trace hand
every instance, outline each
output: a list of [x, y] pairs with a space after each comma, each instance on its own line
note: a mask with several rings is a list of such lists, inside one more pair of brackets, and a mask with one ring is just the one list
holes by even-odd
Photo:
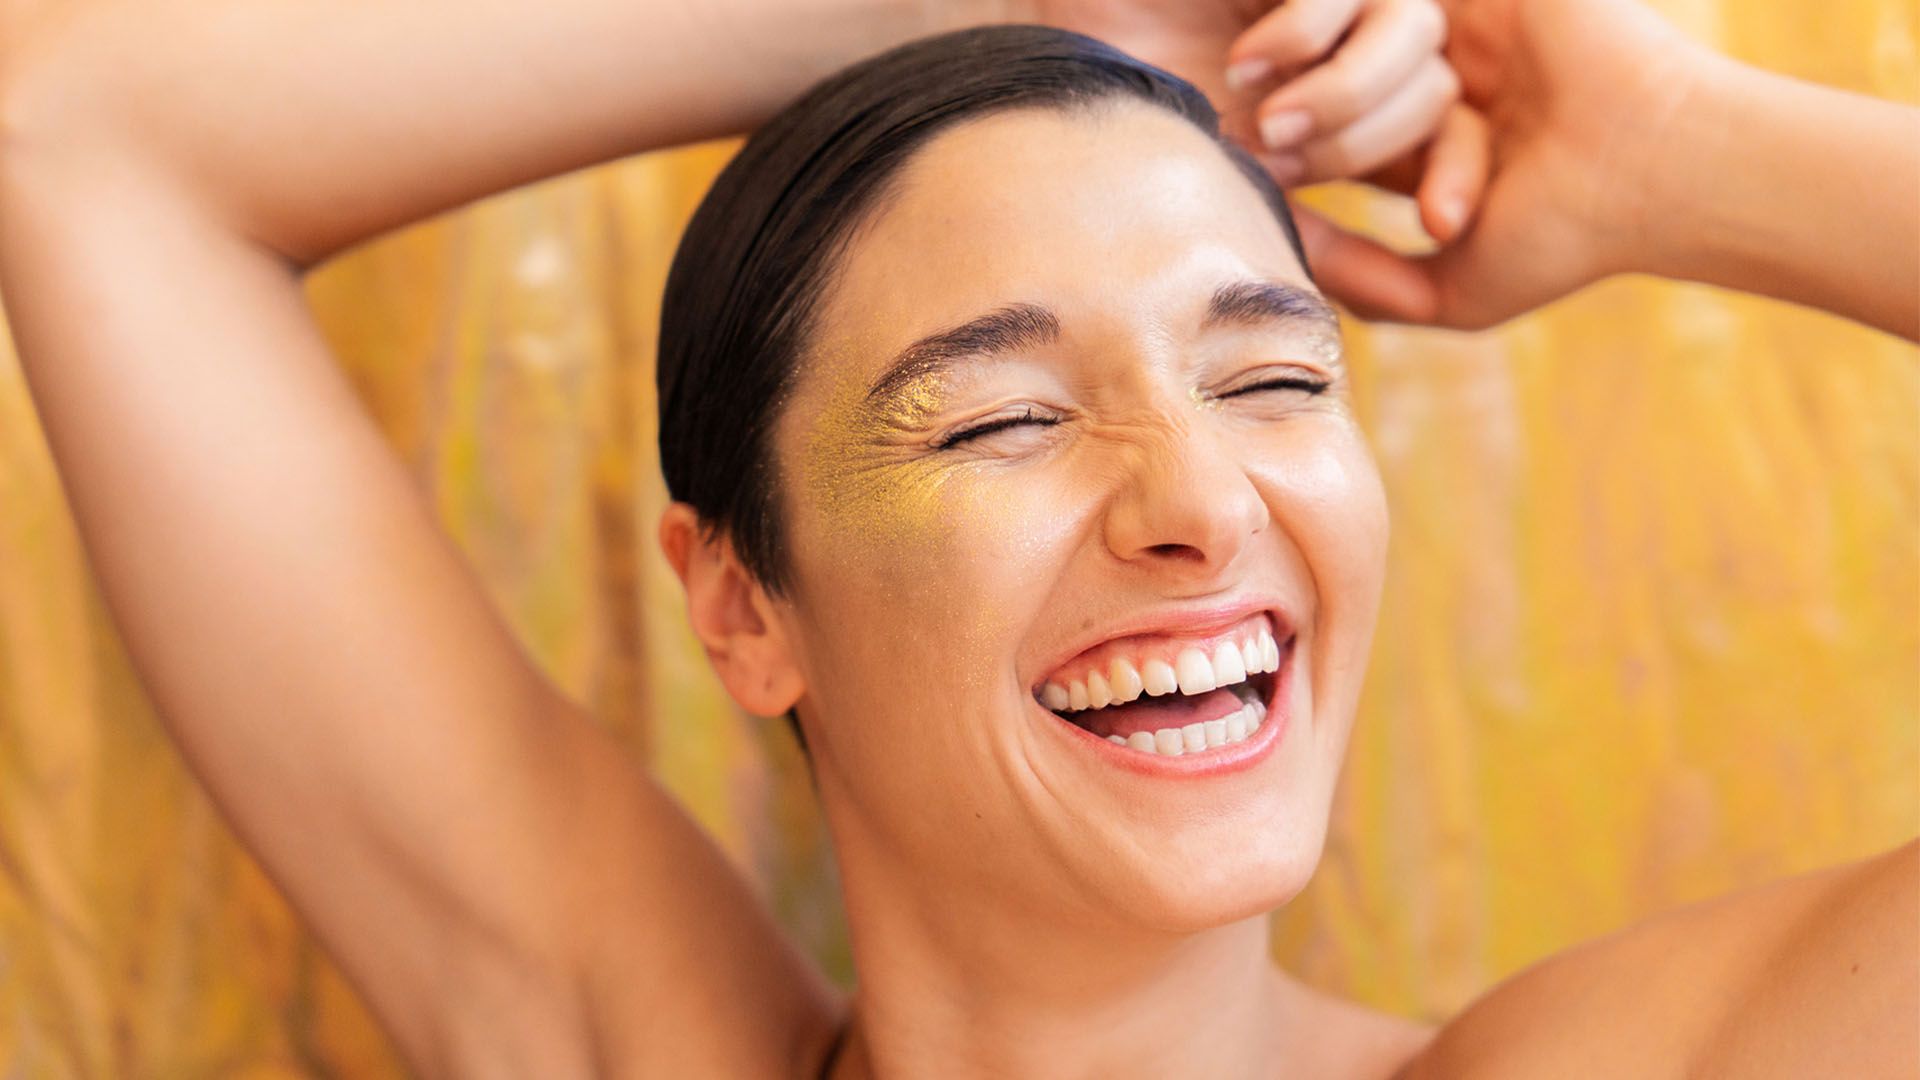
[[[1714, 58], [1632, 0], [1448, 0], [1452, 36], [1447, 49], [1473, 113], [1452, 118], [1460, 137], [1437, 146], [1421, 177], [1423, 220], [1442, 247], [1433, 255], [1410, 258], [1302, 212], [1300, 228], [1322, 288], [1365, 316], [1469, 328], [1490, 326], [1616, 272], [1638, 269], [1647, 228], [1642, 203], [1656, 178], [1662, 127], [1683, 105]], [[1471, 227], [1460, 231], [1487, 161], [1495, 163]]]
[[1459, 83], [1439, 53], [1447, 25], [1438, 0], [1253, 0], [1042, 0], [1037, 9], [1040, 20], [1094, 36], [1186, 78], [1207, 93], [1221, 114], [1225, 132], [1257, 153], [1283, 186], [1363, 176], [1413, 152], [1433, 138], [1458, 96]]

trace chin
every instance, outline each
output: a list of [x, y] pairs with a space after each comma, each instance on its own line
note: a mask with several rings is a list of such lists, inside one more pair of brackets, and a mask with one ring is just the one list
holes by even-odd
[[1125, 892], [1125, 905], [1134, 922], [1173, 934], [1194, 934], [1265, 915], [1289, 903], [1305, 889], [1317, 868], [1325, 844], [1325, 812], [1291, 826], [1268, 825], [1251, 844], [1220, 843], [1210, 852], [1195, 851], [1192, 846], [1207, 842], [1199, 837], [1175, 842], [1177, 849], [1141, 868], [1136, 880]]

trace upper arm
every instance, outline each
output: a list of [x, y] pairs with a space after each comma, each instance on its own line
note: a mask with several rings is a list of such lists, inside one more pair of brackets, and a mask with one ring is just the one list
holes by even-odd
[[[229, 231], [175, 179], [120, 146], [82, 145], [60, 115], [19, 111], [18, 86], [0, 92], [0, 287], [28, 384], [101, 591], [158, 713], [195, 775], [418, 1067], [440, 1069], [487, 1038], [545, 1055], [542, 1076], [588, 1071], [590, 921], [620, 920], [629, 980], [677, 990], [721, 983], [746, 995], [711, 1023], [749, 1017], [756, 993], [817, 1019], [815, 985], [790, 952], [757, 986], [715, 982], [696, 951], [779, 938], [722, 859], [656, 787], [546, 681], [509, 632], [335, 366], [306, 310], [296, 270]], [[671, 1030], [690, 1047], [703, 1035], [697, 1024]]]

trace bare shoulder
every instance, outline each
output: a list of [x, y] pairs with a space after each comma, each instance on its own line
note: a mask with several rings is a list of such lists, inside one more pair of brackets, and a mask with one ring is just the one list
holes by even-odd
[[1813, 1075], [1912, 1077], [1920, 1061], [1920, 840], [1874, 857], [1771, 883], [1665, 914], [1546, 960], [1496, 988], [1447, 1025], [1402, 1072], [1402, 1079], [1571, 1075], [1795, 1077]]
[[1738, 1076], [1841, 1074], [1856, 1077], [1911, 1077], [1920, 1071], [1920, 840], [1883, 855], [1841, 868], [1809, 893], [1800, 912], [1778, 932], [1775, 942], [1742, 984], [1728, 1016], [1702, 1048], [1699, 1060], [1715, 1074]]

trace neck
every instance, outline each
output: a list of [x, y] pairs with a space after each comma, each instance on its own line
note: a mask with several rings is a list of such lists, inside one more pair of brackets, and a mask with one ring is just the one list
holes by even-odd
[[1269, 921], [1263, 916], [1189, 935], [1122, 927], [1117, 920], [1095, 926], [1009, 905], [974, 888], [944, 888], [888, 869], [842, 844], [843, 878], [860, 986], [853, 1008], [853, 1028], [842, 1061], [842, 1075], [1099, 1077], [1276, 1074], [1275, 1063], [1284, 1061], [1297, 991], [1269, 960]]

